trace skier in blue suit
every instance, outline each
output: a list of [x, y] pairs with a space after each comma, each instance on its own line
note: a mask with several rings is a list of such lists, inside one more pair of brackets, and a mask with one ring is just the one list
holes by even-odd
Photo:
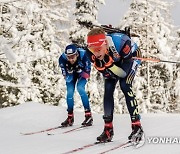
[[96, 139], [101, 142], [106, 142], [111, 141], [114, 134], [113, 128], [113, 124], [114, 100], [113, 96], [117, 81], [119, 82], [122, 92], [124, 93], [128, 110], [129, 111], [132, 124], [132, 132], [128, 138], [131, 141], [135, 141], [139, 142], [143, 136], [143, 130], [141, 125], [139, 111], [137, 102], [135, 96], [134, 92], [132, 90], [132, 83], [138, 66], [142, 61], [133, 59], [132, 57], [136, 56], [138, 57], [142, 55], [136, 43], [132, 42], [131, 38], [127, 35], [123, 33], [105, 33], [104, 29], [98, 28], [94, 28], [87, 34], [87, 53], [91, 61], [96, 69], [103, 74], [104, 78], [104, 99], [103, 103], [104, 107], [104, 115], [103, 117], [105, 124], [103, 133]]
[[85, 119], [82, 123], [83, 126], [91, 126], [93, 122], [93, 120], [90, 107], [89, 100], [88, 96], [85, 90], [85, 86], [87, 82], [87, 80], [90, 76], [91, 67], [91, 63], [85, 53], [86, 51], [83, 49], [78, 47], [74, 44], [66, 45], [65, 52], [60, 56], [59, 61], [59, 66], [61, 67], [62, 73], [66, 82], [67, 92], [67, 107], [68, 115], [67, 119], [63, 122], [60, 124], [65, 127], [70, 126], [72, 126], [74, 122], [74, 116], [73, 112], [74, 104], [74, 97], [75, 85], [77, 88], [77, 90], [81, 98], [84, 107], [85, 113]]

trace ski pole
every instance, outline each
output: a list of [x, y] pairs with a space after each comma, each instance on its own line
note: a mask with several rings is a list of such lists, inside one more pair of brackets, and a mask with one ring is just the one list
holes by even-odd
[[171, 61], [158, 59], [152, 58], [145, 58], [137, 57], [133, 57], [131, 58], [136, 59], [144, 61], [157, 62], [164, 62], [171, 63], [180, 64], [180, 62], [176, 61]]

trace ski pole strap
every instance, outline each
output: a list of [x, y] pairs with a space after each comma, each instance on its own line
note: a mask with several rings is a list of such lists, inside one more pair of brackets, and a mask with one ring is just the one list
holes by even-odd
[[164, 62], [171, 63], [180, 64], [180, 62], [174, 61], [160, 60], [162, 59], [148, 58], [136, 57], [132, 57], [132, 59], [135, 59], [143, 61], [157, 62]]

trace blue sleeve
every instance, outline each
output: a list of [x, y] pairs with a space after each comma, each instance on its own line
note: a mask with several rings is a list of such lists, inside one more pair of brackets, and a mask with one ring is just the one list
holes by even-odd
[[59, 58], [59, 65], [61, 69], [63, 77], [64, 76], [68, 75], [67, 74], [66, 67], [66, 58], [65, 60], [63, 53]]
[[128, 59], [132, 58], [131, 44], [131, 41], [129, 40], [127, 40], [124, 44], [120, 52], [120, 56], [124, 59]]
[[111, 36], [114, 43], [116, 49], [122, 59], [128, 59], [132, 57], [131, 46], [131, 40], [127, 35], [119, 33], [115, 33], [110, 35]]
[[89, 74], [90, 74], [91, 68], [91, 62], [87, 55], [88, 54], [84, 54], [82, 61], [83, 61], [84, 65], [84, 71]]
[[79, 50], [80, 58], [83, 64], [83, 71], [89, 74], [90, 74], [91, 68], [91, 62], [87, 54], [87, 50], [86, 50], [83, 48], [79, 48]]

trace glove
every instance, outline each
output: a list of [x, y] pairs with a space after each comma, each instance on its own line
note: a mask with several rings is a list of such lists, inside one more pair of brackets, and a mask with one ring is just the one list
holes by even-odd
[[133, 64], [131, 69], [135, 71], [136, 73], [137, 67], [141, 64], [141, 60], [134, 60]]
[[95, 59], [94, 64], [95, 68], [99, 71], [105, 70], [105, 68], [111, 67], [113, 64], [113, 60], [110, 56], [106, 54], [107, 55], [105, 55], [103, 60]]
[[138, 66], [141, 64], [141, 60], [134, 60], [137, 62]]
[[121, 68], [113, 64], [112, 66], [108, 68], [110, 71], [119, 77], [123, 78], [127, 75], [125, 71]]
[[83, 71], [83, 72], [80, 73], [80, 77], [87, 79], [91, 76], [87, 73]]

